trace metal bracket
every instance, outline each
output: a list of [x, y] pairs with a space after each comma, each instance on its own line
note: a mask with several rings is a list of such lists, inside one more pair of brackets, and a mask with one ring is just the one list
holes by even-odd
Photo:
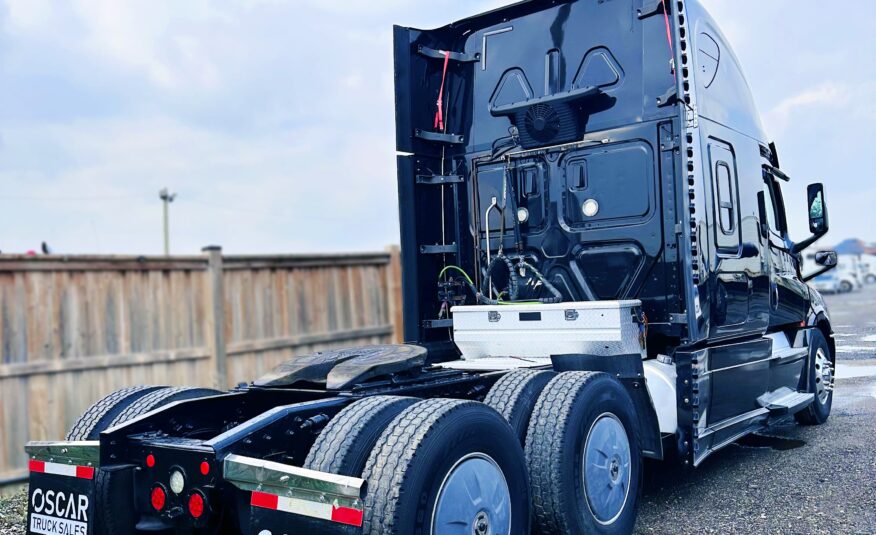
[[657, 104], [658, 108], [665, 107], [674, 104], [678, 101], [678, 94], [676, 86], [672, 86], [661, 96], [657, 98]]
[[698, 113], [696, 104], [688, 107], [686, 114], [686, 128], [698, 128]]
[[671, 152], [678, 148], [679, 144], [676, 136], [671, 135], [661, 140], [660, 147], [662, 152]]
[[420, 245], [420, 254], [458, 254], [458, 248], [457, 244], [453, 243], [448, 245]]
[[[648, 1], [646, 0], [641, 8], [637, 10], [638, 19], [642, 20], [651, 16], [664, 12], [664, 4], [663, 0], [654, 0]], [[671, 14], [671, 7], [670, 9], [671, 2], [665, 2], [666, 9], [670, 11], [667, 15]]]
[[77, 465], [95, 467], [100, 466], [100, 441], [31, 441], [26, 444], [25, 449], [28, 456], [34, 460], [69, 465]]
[[287, 500], [291, 513], [337, 522], [332, 516], [335, 511], [342, 508], [356, 519], [353, 525], [360, 526], [364, 507], [362, 496], [366, 482], [362, 479], [314, 471], [269, 461], [232, 454], [226, 457], [223, 462], [223, 478], [239, 489], [252, 493], [253, 506], [273, 508], [257, 504], [254, 500], [261, 499], [276, 503], [278, 499]]
[[417, 128], [414, 133], [416, 137], [428, 141], [451, 144], [464, 144], [464, 136], [455, 134], [447, 134], [438, 132], [426, 131]]
[[577, 310], [574, 309], [564, 310], [564, 316], [566, 321], [574, 321], [578, 319], [579, 318], [579, 314]]
[[670, 316], [670, 324], [680, 324], [685, 325], [688, 323], [687, 314], [671, 313]]
[[[480, 53], [471, 54], [449, 51], [449, 59], [453, 61], [465, 63], [476, 62], [480, 61]], [[446, 51], [438, 50], [419, 45], [417, 51], [419, 54], [430, 58], [444, 60]]]
[[424, 320], [422, 323], [422, 327], [425, 329], [438, 329], [449, 328], [453, 327], [453, 319], [441, 319], [439, 320]]
[[465, 182], [463, 176], [459, 175], [417, 175], [416, 180], [416, 184], [433, 185], [439, 185]]

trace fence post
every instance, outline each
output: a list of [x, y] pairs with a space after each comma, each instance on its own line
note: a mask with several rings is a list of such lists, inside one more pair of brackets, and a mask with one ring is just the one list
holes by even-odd
[[386, 247], [386, 249], [390, 256], [390, 262], [387, 268], [387, 283], [389, 310], [389, 320], [393, 327], [393, 343], [400, 343], [404, 342], [402, 282], [400, 247], [396, 245]]
[[207, 341], [211, 356], [214, 387], [221, 390], [228, 389], [227, 355], [225, 333], [225, 306], [222, 250], [220, 246], [208, 246], [201, 250], [208, 255], [207, 280], [208, 305], [206, 309]]

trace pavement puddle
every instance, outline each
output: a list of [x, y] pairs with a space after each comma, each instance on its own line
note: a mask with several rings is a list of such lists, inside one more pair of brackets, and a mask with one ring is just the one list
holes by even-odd
[[837, 379], [845, 379], [867, 377], [876, 377], [876, 365], [858, 365], [842, 363], [838, 363], [836, 367], [836, 373], [835, 375]]
[[785, 451], [799, 448], [806, 445], [806, 442], [801, 440], [775, 436], [757, 434], [753, 434], [742, 438], [736, 442], [739, 446], [751, 448], [768, 448], [779, 451]]
[[848, 346], [837, 346], [836, 351], [839, 353], [856, 353], [871, 352], [876, 355], [876, 346], [854, 346], [850, 345]]

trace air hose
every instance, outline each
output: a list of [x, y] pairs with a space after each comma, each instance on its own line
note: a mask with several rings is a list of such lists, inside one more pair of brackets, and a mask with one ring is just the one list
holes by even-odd
[[[519, 285], [518, 276], [514, 269], [513, 265], [510, 260], [503, 254], [499, 254], [493, 258], [487, 268], [481, 287], [480, 294], [487, 294], [489, 290], [490, 279], [494, 269], [500, 262], [504, 263], [508, 270], [509, 276], [508, 288], [509, 296], [509, 300], [513, 301], [517, 300], [519, 293]], [[494, 301], [488, 298], [485, 298], [490, 301]], [[495, 303], [487, 303], [490, 304], [497, 304]]]
[[[544, 276], [536, 267], [522, 259], [518, 259], [516, 267], [506, 255], [497, 255], [491, 262], [486, 271], [481, 289], [477, 288], [469, 275], [460, 267], [453, 265], [446, 266], [439, 274], [439, 279], [448, 271], [453, 270], [462, 274], [466, 285], [475, 296], [478, 304], [485, 305], [542, 304], [554, 304], [563, 302], [563, 296], [555, 286], [547, 280]], [[545, 289], [552, 294], [552, 297], [539, 298], [525, 301], [517, 301], [519, 294], [519, 276], [516, 269], [528, 270], [543, 284]], [[500, 262], [505, 264], [509, 272], [508, 301], [499, 298], [495, 299], [488, 297], [490, 274]]]
[[538, 303], [549, 304], [554, 304], [563, 302], [563, 296], [555, 286], [547, 280], [544, 276], [538, 269], [521, 258], [518, 263], [518, 267], [527, 269], [533, 273], [533, 274], [554, 297], [542, 298], [537, 299]]

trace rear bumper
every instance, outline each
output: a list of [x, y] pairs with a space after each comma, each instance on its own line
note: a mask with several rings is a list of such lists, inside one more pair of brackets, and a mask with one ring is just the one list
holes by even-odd
[[79, 442], [65, 441], [63, 442], [30, 442], [24, 447], [29, 459], [29, 470], [31, 474], [36, 473], [48, 474], [66, 477], [73, 477], [83, 479], [94, 479], [95, 470], [100, 466], [99, 441], [83, 441]]
[[[221, 460], [221, 471], [208, 487], [186, 488], [181, 497], [197, 491], [207, 497], [210, 513], [215, 517], [236, 518], [240, 533], [257, 534], [266, 531], [281, 533], [288, 531], [290, 525], [300, 525], [310, 532], [318, 532], [322, 523], [334, 523], [355, 526], [362, 526], [364, 480], [309, 470], [271, 461], [231, 454]], [[42, 526], [56, 522], [69, 532], [84, 535], [94, 533], [94, 523], [103, 521], [96, 515], [94, 478], [100, 468], [100, 444], [96, 441], [84, 442], [31, 442], [25, 447], [30, 459], [31, 492], [28, 509], [29, 533], [44, 533]], [[207, 519], [197, 521], [180, 516], [172, 519], [153, 510], [145, 512], [141, 498], [164, 477], [164, 472], [151, 474], [152, 468], [127, 464], [135, 471], [135, 489], [130, 507], [161, 518], [162, 522], [204, 524]], [[46, 493], [54, 499], [62, 492], [66, 502], [73, 500], [77, 506], [52, 517], [57, 511], [45, 511]], [[182, 465], [180, 461], [191, 455], [179, 450], [179, 458], [172, 459], [170, 471]], [[155, 470], [161, 469], [165, 451], [155, 455], [159, 457]], [[198, 481], [190, 476], [187, 480]], [[116, 468], [107, 466], [108, 471]]]

